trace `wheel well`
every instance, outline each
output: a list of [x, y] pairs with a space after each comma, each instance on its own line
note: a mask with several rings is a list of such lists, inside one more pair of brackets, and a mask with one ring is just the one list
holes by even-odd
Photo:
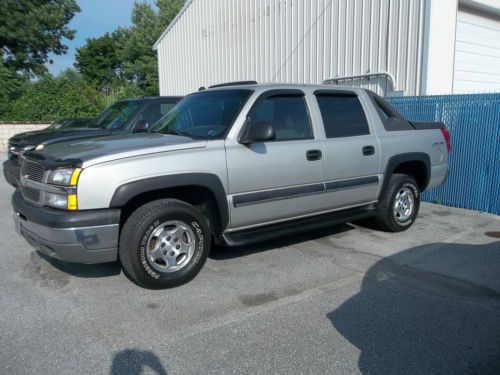
[[405, 174], [413, 177], [416, 181], [419, 187], [420, 191], [424, 191], [428, 184], [428, 174], [425, 163], [422, 161], [408, 161], [400, 164], [394, 169], [393, 173], [401, 174]]
[[221, 233], [221, 218], [218, 210], [215, 196], [209, 189], [201, 186], [184, 186], [154, 190], [145, 192], [137, 195], [132, 198], [121, 208], [120, 229], [128, 218], [136, 209], [145, 204], [155, 200], [168, 198], [180, 200], [192, 205], [199, 209], [206, 218], [212, 234], [217, 235]]

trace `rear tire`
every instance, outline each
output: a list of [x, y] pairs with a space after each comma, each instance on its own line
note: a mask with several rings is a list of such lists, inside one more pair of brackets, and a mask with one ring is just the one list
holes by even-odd
[[138, 285], [150, 289], [160, 289], [174, 287], [186, 283], [195, 277], [201, 269], [207, 258], [211, 244], [211, 238], [207, 221], [198, 209], [182, 201], [171, 199], [161, 199], [146, 204], [138, 208], [127, 220], [120, 234], [119, 255], [124, 272], [128, 278]]
[[378, 205], [378, 212], [375, 219], [378, 226], [386, 231], [397, 232], [407, 230], [414, 222], [418, 213], [420, 204], [420, 191], [418, 185], [413, 177], [403, 174], [393, 174], [390, 179], [384, 194]]

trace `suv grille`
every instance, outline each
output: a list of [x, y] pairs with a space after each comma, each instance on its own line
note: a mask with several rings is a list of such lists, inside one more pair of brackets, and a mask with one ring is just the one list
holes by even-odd
[[33, 203], [37, 205], [41, 205], [42, 198], [42, 193], [40, 190], [27, 186], [22, 182], [26, 179], [33, 181], [39, 182], [43, 182], [45, 174], [45, 169], [39, 164], [33, 161], [23, 158], [22, 161], [20, 173], [21, 175], [21, 192], [24, 199]]
[[22, 186], [21, 189], [22, 194], [25, 199], [30, 201], [37, 202], [37, 204], [40, 200], [40, 191], [36, 189], [30, 188], [32, 187]]
[[22, 164], [20, 173], [28, 179], [39, 182], [42, 182], [44, 176], [45, 170], [41, 165], [35, 162], [31, 161], [25, 158]]

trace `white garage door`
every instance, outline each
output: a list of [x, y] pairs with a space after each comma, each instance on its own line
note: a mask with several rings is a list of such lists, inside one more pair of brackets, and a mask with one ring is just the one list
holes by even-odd
[[500, 17], [487, 17], [459, 9], [457, 22], [454, 77], [454, 82], [453, 93], [459, 93], [482, 92], [500, 92]]

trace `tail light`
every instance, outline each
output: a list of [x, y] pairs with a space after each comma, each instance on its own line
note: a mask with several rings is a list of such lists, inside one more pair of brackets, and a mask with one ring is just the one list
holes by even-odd
[[450, 135], [447, 129], [445, 128], [441, 128], [441, 131], [446, 143], [448, 153], [450, 153], [451, 149], [451, 144]]

